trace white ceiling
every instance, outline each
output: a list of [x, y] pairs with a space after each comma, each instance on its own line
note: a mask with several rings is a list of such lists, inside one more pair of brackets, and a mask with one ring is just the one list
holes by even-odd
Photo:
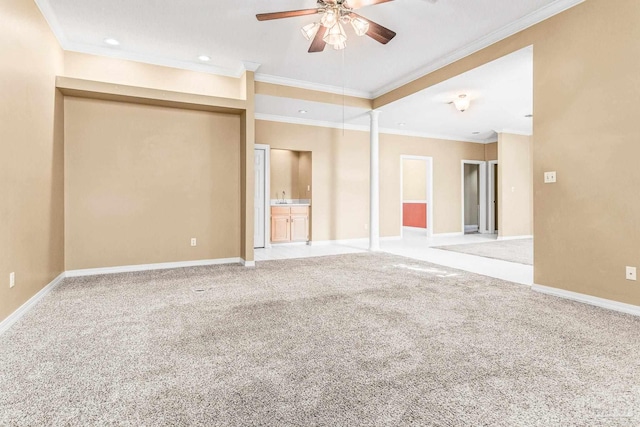
[[[247, 62], [260, 64], [256, 79], [372, 98], [579, 3], [584, 0], [436, 0], [398, 0], [361, 9], [360, 14], [396, 31], [398, 35], [388, 45], [382, 45], [367, 37], [358, 38], [348, 29], [348, 47], [343, 51], [326, 50], [316, 54], [307, 53], [309, 43], [300, 34], [299, 27], [318, 19], [312, 16], [260, 22], [255, 17], [256, 13], [316, 7], [316, 0], [236, 0], [232, 1], [200, 0], [155, 0], [151, 1], [109, 0], [36, 0], [48, 21], [65, 49], [233, 76], [241, 75]], [[480, 142], [494, 141], [498, 131], [532, 134], [532, 119], [523, 117], [533, 110], [533, 48], [527, 48], [383, 107], [379, 125], [386, 132]], [[366, 110], [313, 102], [258, 95], [255, 101], [259, 118], [359, 129], [368, 129], [369, 118]], [[462, 92], [471, 96], [471, 108], [462, 114], [448, 103]], [[108, 36], [120, 40], [118, 47], [107, 46], [104, 41]], [[200, 62], [196, 57], [205, 54], [213, 59], [207, 63]]]
[[[533, 113], [533, 47], [528, 47], [407, 97], [381, 108], [380, 127], [386, 132], [435, 137], [476, 142], [491, 142], [496, 140], [496, 131], [530, 135], [532, 131], [532, 119], [524, 116]], [[349, 129], [368, 129], [369, 121], [367, 110], [313, 102], [259, 95], [256, 98], [256, 111], [259, 117], [275, 120], [339, 127], [344, 123]], [[462, 93], [467, 94], [471, 100], [471, 107], [462, 114], [448, 103]], [[307, 111], [303, 115], [299, 110]]]
[[[124, 58], [157, 64], [237, 76], [243, 71], [243, 60], [261, 64], [258, 79], [292, 79], [292, 84], [330, 86], [329, 90], [341, 90], [344, 85], [348, 93], [372, 97], [455, 60], [583, 1], [577, 0], [440, 0], [435, 4], [427, 0], [400, 0], [360, 9], [362, 15], [397, 32], [398, 36], [387, 45], [382, 45], [367, 37], [359, 38], [349, 31], [348, 48], [342, 52], [329, 49], [317, 54], [307, 53], [309, 43], [300, 35], [299, 28], [318, 18], [310, 16], [260, 22], [255, 17], [256, 13], [316, 7], [315, 0], [232, 0], [163, 0], [143, 1], [121, 0], [36, 0], [65, 49]], [[102, 40], [111, 36], [122, 43], [117, 47], [107, 47]], [[210, 55], [212, 62], [203, 65], [196, 58], [202, 54]]]

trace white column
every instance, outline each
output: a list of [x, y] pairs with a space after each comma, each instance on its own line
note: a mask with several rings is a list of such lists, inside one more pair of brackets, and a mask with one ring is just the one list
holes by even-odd
[[379, 128], [378, 119], [380, 111], [374, 110], [370, 112], [370, 240], [369, 251], [380, 251], [379, 206]]

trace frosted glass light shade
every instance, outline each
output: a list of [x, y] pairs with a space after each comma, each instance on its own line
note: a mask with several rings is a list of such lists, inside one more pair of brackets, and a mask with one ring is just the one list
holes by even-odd
[[346, 42], [347, 38], [345, 31], [340, 23], [336, 23], [335, 25], [328, 30], [323, 39], [327, 44], [334, 45], [338, 45], [342, 44]]
[[470, 104], [470, 99], [465, 95], [461, 95], [453, 101], [456, 107], [460, 112], [464, 112], [465, 111], [469, 108]]
[[334, 44], [333, 47], [334, 50], [341, 50], [346, 48], [346, 42], [341, 42], [343, 43]]
[[351, 23], [353, 28], [357, 36], [364, 36], [369, 30], [369, 22], [366, 21], [360, 18], [356, 18], [351, 21]]
[[336, 14], [335, 10], [331, 9], [328, 9], [323, 15], [321, 19], [321, 24], [326, 27], [328, 28], [332, 28], [338, 21], [339, 16]]
[[306, 25], [300, 29], [303, 35], [307, 40], [311, 40], [315, 37], [320, 25], [319, 23], [314, 23]]

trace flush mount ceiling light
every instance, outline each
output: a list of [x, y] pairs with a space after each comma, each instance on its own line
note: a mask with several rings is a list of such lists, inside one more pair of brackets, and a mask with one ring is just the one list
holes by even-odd
[[327, 44], [331, 46], [336, 50], [341, 50], [346, 47], [347, 37], [344, 26], [350, 25], [357, 36], [367, 35], [382, 44], [386, 44], [395, 37], [396, 33], [355, 13], [354, 10], [367, 6], [390, 2], [395, 0], [317, 0], [317, 8], [260, 14], [256, 15], [257, 19], [261, 21], [317, 14], [321, 15], [319, 21], [304, 26], [300, 29], [304, 37], [313, 43], [309, 49], [310, 53], [323, 51]]
[[302, 109], [298, 111], [300, 114], [306, 114], [309, 112], [306, 110]]
[[203, 62], [207, 62], [211, 60], [211, 58], [209, 56], [205, 55], [201, 55], [197, 57], [199, 58], [198, 59]]
[[528, 114], [523, 117], [527, 118], [533, 118], [533, 114]]
[[116, 46], [120, 45], [120, 42], [117, 40], [113, 38], [105, 38], [103, 42], [111, 46]]
[[470, 98], [465, 94], [460, 94], [453, 102], [455, 106], [460, 112], [464, 112], [465, 111], [469, 108], [470, 104]]

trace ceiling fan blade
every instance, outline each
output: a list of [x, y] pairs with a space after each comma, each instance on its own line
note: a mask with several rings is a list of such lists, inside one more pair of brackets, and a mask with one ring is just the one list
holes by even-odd
[[322, 52], [326, 46], [326, 42], [323, 39], [327, 29], [321, 25], [316, 34], [314, 38], [308, 51], [310, 53]]
[[377, 4], [389, 2], [395, 0], [347, 0], [347, 3], [350, 8], [355, 9], [359, 9], [366, 6], [376, 5]]
[[317, 9], [312, 9], [296, 10], [279, 12], [258, 14], [256, 16], [259, 21], [263, 21], [270, 20], [286, 18], [301, 16], [317, 14], [319, 9], [315, 8]]
[[353, 18], [358, 18], [363, 20], [369, 23], [369, 29], [366, 34], [370, 37], [382, 44], [386, 44], [396, 36], [395, 32], [391, 30], [365, 18], [355, 13], [351, 13], [350, 16]]

